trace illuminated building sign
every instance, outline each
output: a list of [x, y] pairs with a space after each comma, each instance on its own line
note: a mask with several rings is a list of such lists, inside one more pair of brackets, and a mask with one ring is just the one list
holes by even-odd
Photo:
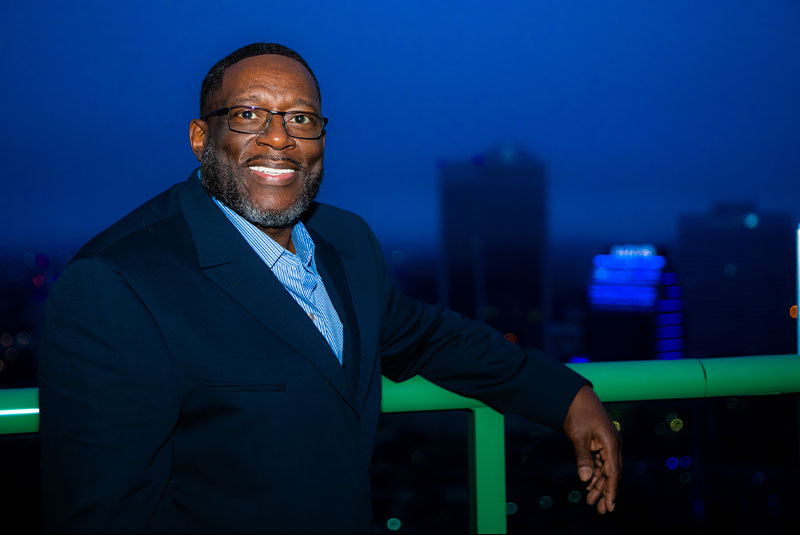
[[588, 295], [590, 304], [594, 309], [653, 310], [658, 299], [658, 286], [661, 280], [661, 272], [667, 262], [663, 256], [656, 255], [656, 248], [652, 244], [637, 245], [629, 244], [627, 245], [616, 245], [611, 248], [611, 254], [594, 256], [591, 282]]
[[678, 359], [683, 357], [683, 335], [681, 289], [674, 273], [665, 272], [666, 259], [659, 255], [652, 244], [636, 245], [628, 244], [612, 246], [610, 254], [594, 256], [591, 282], [588, 289], [588, 297], [591, 308], [598, 311], [626, 311], [645, 314], [653, 314], [654, 321], [653, 344], [653, 355], [658, 359]]

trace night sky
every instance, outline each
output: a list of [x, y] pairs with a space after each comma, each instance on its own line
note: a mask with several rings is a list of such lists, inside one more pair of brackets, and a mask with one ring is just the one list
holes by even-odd
[[213, 63], [239, 46], [256, 41], [275, 41], [297, 49], [315, 70], [323, 93], [323, 113], [329, 117], [325, 181], [319, 198], [364, 215], [384, 242], [435, 244], [438, 239], [438, 160], [464, 160], [501, 145], [516, 144], [546, 163], [549, 172], [551, 241], [582, 239], [601, 242], [668, 241], [674, 236], [679, 213], [705, 211], [714, 200], [753, 200], [764, 210], [796, 211], [800, 189], [800, 1], [632, 1], [510, 2], [499, 8], [486, 2], [123, 2], [4, 2], [0, 10], [0, 42], [4, 55], [2, 144], [4, 168], [0, 224], [5, 252], [74, 248], [137, 205], [188, 175], [196, 164], [188, 144], [188, 121], [196, 115], [202, 78]]

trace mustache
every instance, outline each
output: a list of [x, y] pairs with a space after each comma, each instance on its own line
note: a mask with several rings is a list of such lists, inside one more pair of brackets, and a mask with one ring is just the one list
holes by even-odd
[[298, 169], [304, 169], [304, 166], [298, 161], [294, 159], [288, 157], [276, 158], [265, 158], [262, 156], [252, 156], [245, 161], [245, 165], [249, 166], [254, 164], [258, 165], [259, 164], [286, 162], [290, 163]]

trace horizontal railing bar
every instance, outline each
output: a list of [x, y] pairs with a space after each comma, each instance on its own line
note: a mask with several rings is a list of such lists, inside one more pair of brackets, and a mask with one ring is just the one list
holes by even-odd
[[[797, 354], [673, 360], [667, 361], [627, 361], [568, 364], [571, 368], [591, 381], [600, 399], [606, 402], [780, 394], [800, 392], [800, 358]], [[448, 391], [418, 376], [397, 384], [383, 377], [382, 413], [464, 409], [471, 410], [486, 406], [481, 402]], [[39, 413], [13, 414], [4, 411], [38, 409], [38, 388], [0, 389], [0, 434], [38, 432]]]
[[670, 360], [605, 362], [568, 364], [571, 368], [591, 381], [599, 398], [605, 402], [738, 396], [765, 395], [800, 392], [800, 355], [791, 354], [755, 356]]

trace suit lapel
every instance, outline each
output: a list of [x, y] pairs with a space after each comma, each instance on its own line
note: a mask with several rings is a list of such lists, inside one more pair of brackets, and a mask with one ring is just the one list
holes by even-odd
[[350, 289], [341, 260], [334, 248], [317, 233], [307, 227], [310, 234], [315, 244], [315, 254], [317, 266], [324, 283], [327, 292], [342, 322], [344, 329], [344, 340], [343, 363], [345, 374], [352, 392], [356, 394], [360, 367], [360, 334], [359, 327], [352, 301]]
[[313, 228], [313, 223], [309, 220], [306, 227], [314, 240], [317, 250], [318, 266], [329, 294], [345, 327], [345, 334], [350, 334], [345, 339], [345, 368], [348, 375], [348, 380], [355, 384], [355, 406], [359, 411], [366, 399], [373, 376], [375, 365], [375, 354], [369, 352], [369, 348], [374, 346], [374, 340], [370, 340], [373, 324], [377, 319], [367, 311], [378, 309], [371, 301], [377, 298], [373, 291], [365, 291], [363, 287], [364, 281], [358, 279], [363, 276], [364, 260], [354, 252], [335, 248]]
[[355, 410], [352, 395], [342, 368], [325, 339], [282, 285], [202, 188], [199, 178], [193, 173], [181, 195], [180, 201], [186, 221], [195, 243], [200, 266], [211, 280], [273, 332], [295, 349], [315, 367], [350, 406]]

